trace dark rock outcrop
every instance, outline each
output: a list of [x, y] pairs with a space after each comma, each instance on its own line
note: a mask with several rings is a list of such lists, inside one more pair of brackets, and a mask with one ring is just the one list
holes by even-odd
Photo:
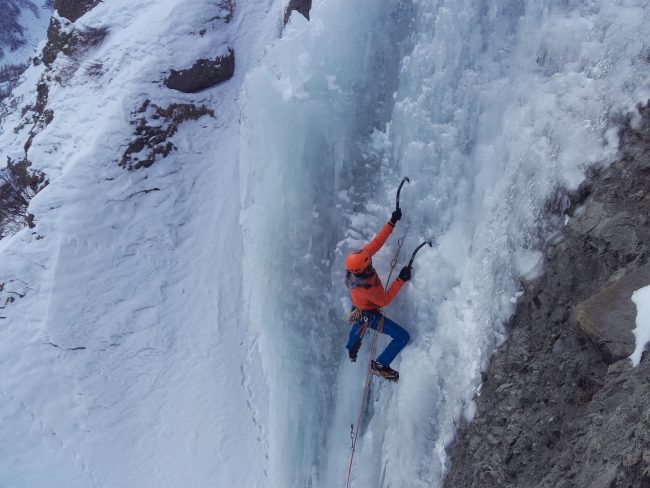
[[196, 120], [206, 115], [214, 116], [213, 112], [204, 106], [198, 107], [191, 104], [173, 104], [165, 108], [161, 107], [147, 100], [133, 113], [137, 117], [131, 122], [135, 127], [135, 139], [128, 144], [120, 161], [119, 165], [127, 169], [132, 170], [149, 167], [158, 159], [167, 157], [175, 148], [174, 144], [168, 139], [176, 133], [180, 124], [185, 121]]
[[[47, 42], [42, 53], [42, 60], [46, 68], [36, 86], [36, 98], [34, 102], [22, 107], [20, 123], [14, 128], [14, 133], [25, 137], [23, 146], [24, 155], [16, 161], [8, 160], [7, 167], [0, 170], [0, 239], [19, 230], [25, 226], [34, 227], [34, 215], [25, 213], [31, 198], [49, 183], [44, 174], [31, 168], [29, 152], [35, 137], [49, 125], [54, 118], [54, 112], [48, 105], [51, 84], [55, 82], [62, 83], [66, 77], [72, 76], [78, 67], [80, 59], [89, 49], [101, 43], [108, 34], [108, 28], [76, 27], [73, 22], [98, 4], [101, 0], [56, 0], [54, 6], [60, 15], [51, 19], [47, 34]], [[72, 61], [59, 68], [52, 66], [59, 55], [65, 55]], [[34, 64], [41, 62], [34, 58]]]
[[221, 20], [226, 23], [230, 23], [234, 17], [235, 11], [235, 0], [220, 0], [217, 6], [220, 11], [218, 15], [210, 20]]
[[33, 227], [33, 216], [26, 214], [26, 210], [30, 199], [44, 187], [46, 183], [43, 173], [30, 170], [31, 163], [24, 159], [16, 162], [8, 159], [6, 168], [0, 169], [0, 239], [26, 226]]
[[544, 276], [523, 285], [525, 291], [509, 324], [509, 340], [494, 354], [477, 401], [477, 412], [472, 422], [462, 427], [451, 455], [451, 466], [444, 484], [446, 488], [612, 488], [650, 488], [650, 354], [644, 354], [640, 365], [632, 369], [630, 359], [622, 359], [634, 350], [629, 333], [635, 317], [634, 305], [629, 299], [632, 290], [650, 284], [647, 264], [650, 260], [650, 109], [641, 109], [643, 122], [638, 129], [628, 123], [621, 131], [620, 159], [610, 167], [594, 171], [580, 190], [566, 199], [570, 203], [565, 212], [572, 216], [562, 233], [562, 237], [545, 251]]
[[[37, 95], [36, 102], [33, 106], [27, 106], [23, 111], [23, 122], [21, 125], [31, 124], [29, 132], [28, 138], [24, 145], [25, 157], [26, 159], [34, 137], [50, 124], [54, 116], [53, 110], [46, 108], [49, 96], [49, 87], [47, 83], [41, 81], [37, 84], [36, 91]], [[16, 132], [22, 128], [20, 126], [15, 129]]]
[[105, 39], [109, 32], [107, 28], [94, 28], [90, 27], [78, 28], [69, 25], [65, 26], [56, 18], [52, 18], [48, 30], [47, 42], [43, 50], [42, 55], [43, 63], [50, 68], [60, 53], [73, 58], [78, 58], [90, 49], [97, 46]]
[[99, 4], [101, 0], [55, 0], [55, 8], [58, 12], [60, 16], [74, 22], [97, 5]]
[[233, 49], [229, 49], [227, 55], [211, 59], [200, 59], [194, 63], [192, 67], [179, 71], [172, 69], [168, 77], [165, 81], [165, 85], [169, 88], [185, 93], [195, 93], [217, 85], [229, 79], [233, 76], [235, 67], [235, 58]]
[[60, 21], [53, 16], [48, 27], [47, 38], [47, 42], [42, 52], [42, 59], [45, 65], [49, 67], [55, 60], [58, 54], [69, 41], [70, 35], [62, 32], [62, 26]]
[[631, 299], [633, 292], [638, 289], [650, 284], [650, 265], [645, 265], [617, 281], [592, 297], [576, 305], [575, 309], [577, 324], [598, 348], [606, 362], [610, 364], [628, 357], [635, 351], [635, 337], [632, 331], [636, 328], [636, 308]]
[[308, 20], [310, 19], [309, 15], [312, 5], [312, 0], [290, 0], [285, 10], [284, 23], [286, 25], [289, 19], [292, 12], [296, 11], [302, 15]]

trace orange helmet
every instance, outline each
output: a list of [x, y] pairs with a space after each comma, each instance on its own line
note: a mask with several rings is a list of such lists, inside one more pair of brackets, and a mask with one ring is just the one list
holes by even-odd
[[371, 264], [371, 255], [364, 249], [354, 251], [347, 256], [345, 262], [345, 268], [349, 271], [354, 274], [359, 274]]

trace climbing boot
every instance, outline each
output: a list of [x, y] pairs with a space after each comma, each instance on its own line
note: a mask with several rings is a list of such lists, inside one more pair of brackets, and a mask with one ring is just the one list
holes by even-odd
[[390, 381], [398, 382], [399, 378], [399, 373], [388, 366], [384, 366], [379, 363], [375, 361], [371, 361], [371, 369], [372, 373], [376, 375], [384, 378]]
[[358, 354], [358, 352], [361, 346], [361, 341], [359, 341], [353, 348], [348, 350], [348, 355], [351, 362], [356, 362]]

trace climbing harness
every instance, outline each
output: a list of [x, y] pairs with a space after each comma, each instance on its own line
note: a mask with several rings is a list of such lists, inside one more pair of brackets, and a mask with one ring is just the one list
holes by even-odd
[[348, 313], [346, 319], [348, 323], [348, 324], [352, 325], [357, 322], [361, 322], [363, 319], [363, 313], [358, 308], [354, 307], [353, 307], [350, 313]]

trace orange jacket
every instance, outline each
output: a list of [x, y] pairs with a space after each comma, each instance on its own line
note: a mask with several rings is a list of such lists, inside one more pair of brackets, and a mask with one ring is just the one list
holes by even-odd
[[[354, 275], [348, 271], [346, 279], [346, 284], [350, 290], [352, 302], [354, 306], [363, 311], [370, 311], [377, 310], [389, 304], [395, 297], [405, 282], [399, 278], [395, 280], [386, 292], [377, 273], [374, 271], [366, 276]], [[394, 229], [394, 225], [388, 221], [382, 228], [372, 241], [362, 248], [372, 256], [377, 253], [381, 248]]]

